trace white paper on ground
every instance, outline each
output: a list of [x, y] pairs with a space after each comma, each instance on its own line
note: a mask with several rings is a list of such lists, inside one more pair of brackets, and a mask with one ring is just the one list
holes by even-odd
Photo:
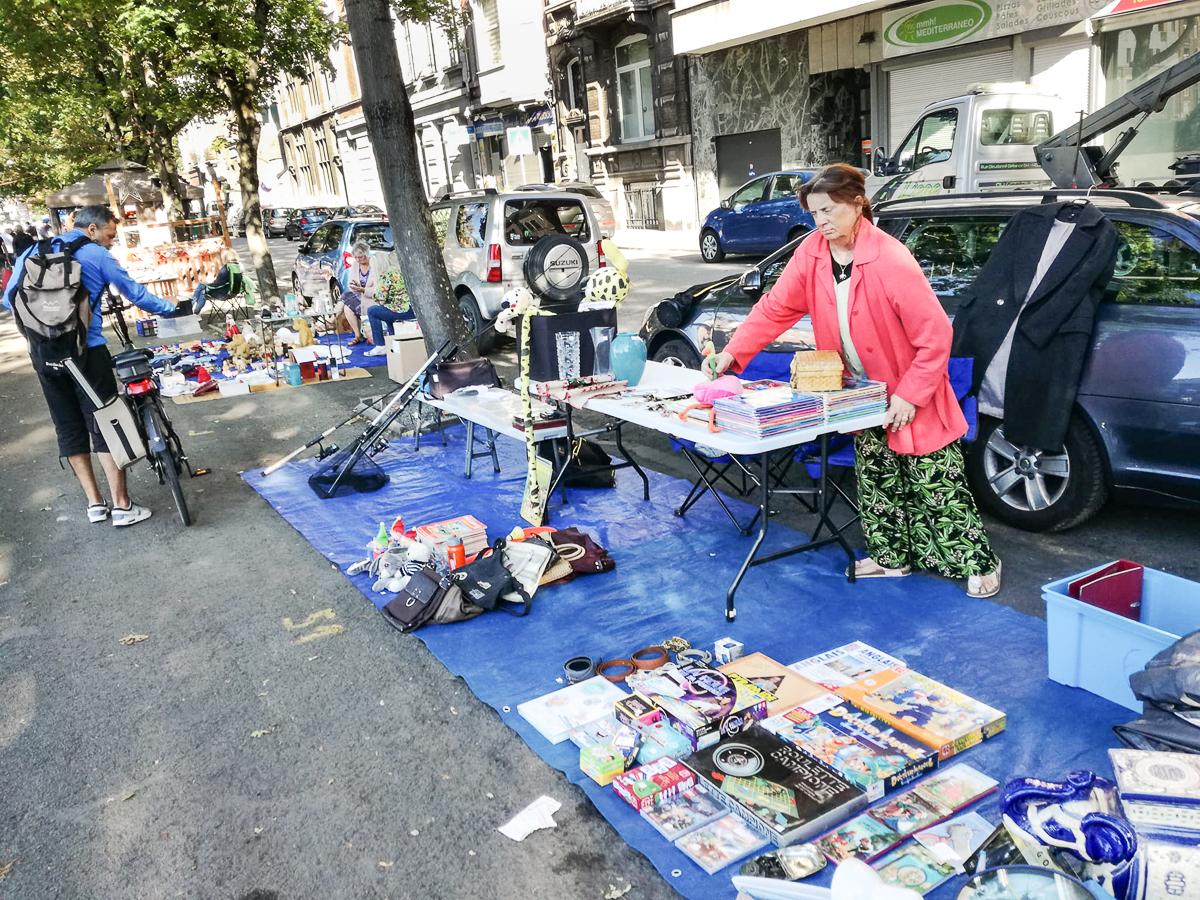
[[544, 794], [533, 802], [497, 830], [514, 841], [522, 841], [535, 830], [557, 827], [552, 815], [562, 807], [560, 802]]

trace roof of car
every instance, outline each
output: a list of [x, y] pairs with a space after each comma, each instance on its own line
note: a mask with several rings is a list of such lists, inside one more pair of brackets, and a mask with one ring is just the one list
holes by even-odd
[[549, 199], [560, 200], [564, 197], [577, 199], [586, 205], [587, 201], [592, 198], [569, 190], [549, 188], [550, 189], [519, 189], [508, 191], [500, 191], [488, 190], [473, 192], [458, 192], [451, 194], [444, 194], [433, 201], [434, 205], [458, 201], [476, 201], [496, 197], [507, 200]]
[[1151, 192], [1129, 189], [1073, 190], [1046, 189], [962, 194], [944, 194], [888, 200], [875, 204], [874, 209], [879, 215], [897, 215], [918, 210], [927, 210], [972, 212], [984, 208], [1013, 208], [1071, 199], [1085, 199], [1105, 208], [1126, 208], [1172, 212], [1195, 212], [1200, 198], [1195, 195]]

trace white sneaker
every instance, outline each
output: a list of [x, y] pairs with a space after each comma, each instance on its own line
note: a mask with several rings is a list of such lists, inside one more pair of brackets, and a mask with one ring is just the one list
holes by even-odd
[[89, 523], [99, 523], [108, 519], [110, 515], [110, 507], [105, 503], [100, 503], [87, 506], [87, 516]]
[[375, 346], [370, 349], [365, 351], [363, 355], [370, 357], [376, 357], [385, 356], [387, 353], [387, 348], [384, 346]]
[[111, 511], [112, 523], [114, 527], [123, 527], [133, 525], [150, 518], [152, 514], [151, 510], [140, 506], [131, 502], [129, 508], [123, 508], [114, 506]]

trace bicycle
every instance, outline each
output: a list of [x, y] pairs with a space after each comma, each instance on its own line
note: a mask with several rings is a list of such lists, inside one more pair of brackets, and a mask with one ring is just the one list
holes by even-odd
[[141, 440], [141, 448], [132, 446], [133, 442], [121, 436], [128, 457], [133, 461], [144, 455], [160, 483], [168, 486], [184, 527], [192, 525], [191, 514], [182, 488], [181, 475], [185, 470], [191, 478], [207, 474], [207, 469], [193, 469], [180, 440], [163, 406], [157, 376], [151, 364], [152, 350], [134, 348], [123, 315], [130, 305], [110, 293], [107, 297], [105, 311], [110, 314], [115, 332], [124, 348], [112, 358], [117, 381], [121, 386], [117, 397], [106, 401], [98, 396], [71, 359], [52, 367], [65, 369], [90, 396], [99, 411], [119, 402], [127, 406], [132, 424]]

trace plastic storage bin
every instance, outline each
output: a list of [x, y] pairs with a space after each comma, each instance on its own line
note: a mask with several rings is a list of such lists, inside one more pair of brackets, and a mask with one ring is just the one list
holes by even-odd
[[171, 318], [158, 316], [158, 337], [173, 338], [202, 333], [201, 324], [197, 315], [193, 314]]
[[1129, 687], [1129, 675], [1142, 669], [1151, 658], [1184, 635], [1200, 628], [1200, 584], [1150, 568], [1145, 568], [1139, 621], [1134, 621], [1068, 597], [1068, 584], [1095, 569], [1052, 582], [1043, 587], [1047, 621], [1049, 677], [1056, 682], [1082, 688], [1137, 712], [1143, 708]]

